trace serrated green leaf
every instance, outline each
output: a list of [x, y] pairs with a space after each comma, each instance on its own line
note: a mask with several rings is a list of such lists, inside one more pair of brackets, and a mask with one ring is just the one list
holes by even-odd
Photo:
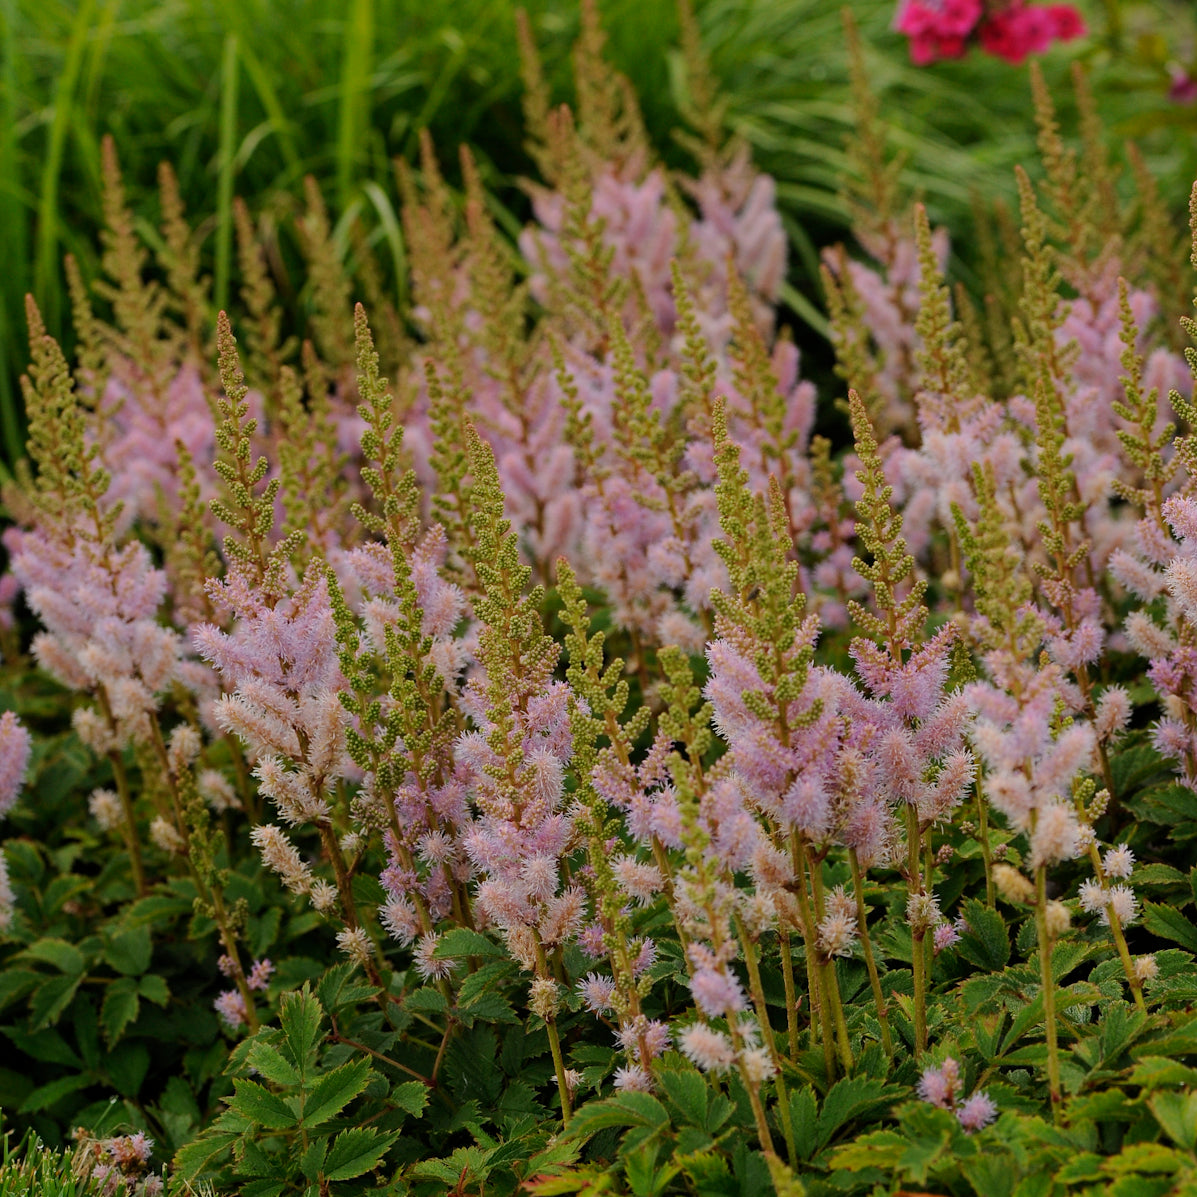
[[581, 1144], [574, 1142], [555, 1142], [530, 1157], [525, 1174], [532, 1176], [545, 1171], [546, 1169], [572, 1163], [577, 1159], [581, 1149]]
[[430, 1090], [428, 1086], [419, 1081], [402, 1083], [391, 1090], [389, 1101], [413, 1117], [420, 1114], [428, 1103]]
[[335, 1116], [355, 1097], [359, 1095], [373, 1077], [369, 1059], [365, 1057], [359, 1057], [321, 1076], [305, 1098], [301, 1125], [308, 1128], [318, 1125]]
[[840, 1080], [829, 1090], [823, 1101], [817, 1124], [818, 1143], [820, 1148], [825, 1147], [836, 1131], [853, 1119], [872, 1111], [891, 1106], [905, 1091], [901, 1086], [889, 1085], [878, 1085], [874, 1079], [867, 1077], [853, 1077]]
[[1004, 920], [999, 912], [978, 901], [970, 900], [963, 903], [962, 912], [967, 929], [956, 946], [956, 953], [971, 964], [990, 972], [1000, 972], [1009, 961], [1011, 952], [1009, 936]]
[[138, 976], [144, 973], [149, 966], [152, 954], [152, 939], [149, 925], [141, 925], [112, 937], [104, 952], [104, 960], [118, 972], [127, 976]]
[[235, 1093], [228, 1107], [237, 1114], [258, 1125], [271, 1129], [282, 1129], [295, 1126], [298, 1121], [296, 1113], [285, 1100], [256, 1082], [238, 1078], [234, 1082]]
[[78, 947], [61, 939], [46, 938], [37, 941], [24, 950], [21, 956], [52, 965], [62, 973], [72, 976], [82, 973], [86, 966], [86, 959]]
[[265, 1178], [251, 1181], [239, 1187], [238, 1192], [238, 1197], [279, 1197], [288, 1186], [288, 1181]]
[[1197, 1145], [1197, 1093], [1160, 1092], [1153, 1095], [1147, 1103], [1159, 1124], [1178, 1147], [1191, 1152]]
[[1131, 1143], [1124, 1146], [1118, 1154], [1104, 1161], [1102, 1168], [1104, 1173], [1112, 1175], [1124, 1175], [1137, 1172], [1171, 1175], [1187, 1163], [1191, 1163], [1191, 1159], [1174, 1149], [1160, 1143]]
[[442, 959], [474, 956], [485, 957], [501, 957], [505, 955], [504, 948], [482, 933], [463, 927], [456, 927], [441, 935], [433, 952], [434, 958]]
[[967, 979], [961, 986], [961, 993], [968, 1013], [987, 1012], [994, 1012], [1001, 1008], [1003, 999], [1009, 991], [1009, 984], [1004, 974], [989, 974]]
[[663, 1127], [669, 1123], [669, 1115], [664, 1106], [655, 1098], [648, 1094], [636, 1092], [623, 1092], [606, 1099], [586, 1103], [574, 1116], [562, 1137], [568, 1139], [585, 1139], [607, 1127]]
[[235, 1171], [238, 1176], [244, 1176], [275, 1179], [286, 1176], [289, 1170], [275, 1154], [268, 1154], [260, 1143], [252, 1138], [242, 1143], [238, 1153]]
[[94, 1072], [99, 1069], [101, 1056], [100, 1041], [100, 1028], [97, 1013], [93, 1002], [84, 996], [76, 1004], [74, 1009], [73, 1026], [76, 1041], [81, 1055], [88, 1070]]
[[299, 1073], [283, 1056], [276, 1048], [261, 1040], [256, 1040], [249, 1045], [247, 1063], [267, 1080], [280, 1085], [297, 1086], [302, 1079]]
[[170, 992], [165, 979], [155, 973], [139, 977], [138, 990], [140, 996], [160, 1006], [164, 1006], [170, 1001]]
[[700, 1194], [721, 1194], [735, 1191], [731, 1183], [731, 1174], [728, 1162], [722, 1153], [713, 1148], [686, 1154], [682, 1159], [682, 1172]]
[[484, 994], [499, 991], [504, 982], [513, 977], [516, 971], [516, 965], [511, 960], [503, 959], [484, 965], [464, 978], [458, 992], [458, 1006], [465, 1007], [476, 1001]]
[[1055, 1181], [1069, 1183], [1077, 1183], [1101, 1179], [1100, 1166], [1102, 1157], [1092, 1152], [1083, 1152], [1069, 1161], [1055, 1175]]
[[304, 988], [284, 995], [280, 1008], [280, 1025], [283, 1032], [283, 1050], [293, 1066], [305, 1077], [316, 1045], [319, 1040], [323, 1012], [318, 1001], [305, 984]]
[[790, 1116], [795, 1148], [800, 1158], [809, 1159], [819, 1147], [817, 1124], [817, 1104], [813, 1089], [807, 1085], [790, 1093]]
[[1197, 1069], [1191, 1067], [1174, 1060], [1158, 1056], [1144, 1056], [1139, 1059], [1129, 1078], [1130, 1083], [1150, 1090], [1172, 1086], [1184, 1086], [1197, 1087]]
[[883, 1130], [861, 1136], [835, 1149], [830, 1158], [830, 1165], [833, 1170], [860, 1171], [865, 1169], [876, 1168], [888, 1171], [896, 1168], [905, 1154], [908, 1145], [907, 1138], [896, 1132]]
[[521, 1021], [508, 999], [500, 993], [488, 991], [479, 994], [467, 1005], [459, 1005], [457, 1012], [463, 1023], [468, 1026], [476, 1022], [517, 1024]]
[[0, 971], [0, 1009], [19, 999], [36, 987], [44, 977], [42, 972], [11, 966]]
[[442, 993], [433, 986], [426, 986], [412, 991], [404, 996], [403, 1003], [405, 1010], [416, 1012], [442, 1014], [448, 1010], [448, 1003]]
[[154, 894], [138, 900], [126, 909], [121, 920], [125, 927], [131, 929], [143, 926], [166, 926], [174, 919], [190, 914], [193, 909], [193, 899], [180, 895]]
[[30, 1003], [30, 1017], [35, 1030], [40, 1030], [57, 1022], [70, 1004], [82, 980], [80, 974], [55, 976], [44, 982], [35, 990]]
[[1131, 1052], [1135, 1058], [1148, 1055], [1175, 1057], [1197, 1055], [1197, 1019], [1182, 1021], [1162, 1037], [1141, 1044]]
[[1146, 888], [1171, 888], [1184, 887], [1188, 879], [1185, 874], [1173, 867], [1160, 863], [1150, 863], [1136, 866], [1131, 881], [1135, 889]]
[[491, 1153], [487, 1150], [474, 1146], [455, 1149], [448, 1157], [421, 1161], [412, 1167], [410, 1174], [415, 1179], [441, 1180], [450, 1185], [457, 1185], [461, 1180], [464, 1172], [466, 1181], [485, 1176], [487, 1162]]
[[353, 1179], [370, 1171], [375, 1167], [398, 1136], [394, 1133], [382, 1134], [373, 1129], [354, 1128], [340, 1133], [333, 1142], [323, 1169], [326, 1181], [337, 1181]]
[[85, 1074], [76, 1074], [59, 1078], [35, 1089], [27, 1095], [19, 1108], [19, 1113], [36, 1113], [50, 1108], [65, 1096], [94, 1084], [94, 1078]]
[[126, 1029], [137, 1017], [140, 1006], [137, 981], [130, 977], [124, 977], [107, 986], [101, 1010], [101, 1020], [107, 1041], [110, 1047], [116, 1044]]
[[300, 1158], [299, 1163], [300, 1170], [306, 1179], [313, 1184], [317, 1183], [324, 1166], [330, 1140], [322, 1136], [314, 1139]]
[[150, 1062], [150, 1052], [144, 1043], [125, 1041], [109, 1052], [105, 1060], [106, 1070], [114, 1088], [123, 1096], [135, 1099], [148, 1071]]
[[[335, 1012], [343, 1007], [369, 1000], [377, 991], [376, 987], [362, 983], [361, 975], [356, 966], [350, 962], [344, 962], [326, 970], [317, 985], [316, 994], [324, 1010]], [[292, 929], [293, 934], [295, 930], [293, 922]]]
[[1143, 925], [1154, 934], [1177, 943], [1188, 951], [1197, 952], [1197, 928], [1191, 919], [1174, 907], [1161, 903], [1143, 902]]
[[83, 1063], [80, 1057], [57, 1030], [48, 1029], [33, 1033], [27, 1033], [22, 1030], [7, 1027], [2, 1029], [3, 1034], [10, 1039], [21, 1052], [35, 1060], [78, 1068], [83, 1068]]
[[702, 1075], [696, 1070], [666, 1069], [658, 1069], [656, 1076], [666, 1097], [679, 1111], [685, 1120], [701, 1129], [705, 1129], [708, 1105], [708, 1087]]
[[215, 1161], [230, 1151], [239, 1136], [233, 1133], [209, 1129], [205, 1134], [181, 1147], [176, 1153], [174, 1159], [174, 1170], [188, 1180], [194, 1180]]

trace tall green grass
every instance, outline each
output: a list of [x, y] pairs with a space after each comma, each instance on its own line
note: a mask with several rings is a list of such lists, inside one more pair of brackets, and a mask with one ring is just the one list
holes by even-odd
[[[0, 0], [0, 464], [18, 457], [22, 441], [17, 377], [25, 359], [22, 295], [32, 288], [54, 333], [63, 334], [67, 307], [60, 259], [69, 250], [94, 278], [100, 206], [100, 141], [106, 132], [116, 138], [132, 204], [153, 225], [157, 164], [171, 160], [192, 222], [203, 228], [215, 302], [223, 303], [233, 290], [232, 201], [239, 194], [258, 212], [314, 173], [336, 217], [361, 216], [400, 288], [405, 254], [395, 212], [392, 158], [414, 156], [421, 129], [430, 129], [450, 169], [458, 142], [472, 143], [501, 218], [514, 227], [526, 211], [516, 179], [532, 169], [521, 147], [514, 0]], [[697, 0], [699, 21], [734, 122], [779, 184], [779, 199], [795, 251], [788, 300], [808, 337], [822, 331], [816, 267], [820, 247], [847, 234], [837, 193], [852, 116], [838, 7], [830, 0]], [[1012, 166], [1034, 156], [1026, 72], [979, 55], [923, 70], [909, 65], [904, 41], [890, 30], [894, 0], [848, 0], [867, 44], [871, 76], [907, 161], [907, 182], [957, 234], [967, 229], [973, 192], [1012, 194]], [[603, 0], [610, 56], [640, 91], [650, 132], [668, 161], [681, 154], [672, 140], [681, 85], [674, 0]], [[1095, 37], [1086, 50], [1113, 141], [1139, 136], [1179, 214], [1197, 163], [1192, 132], [1179, 132], [1166, 101]], [[577, 0], [525, 0], [559, 98], [569, 99], [569, 48], [577, 26]], [[1044, 63], [1067, 114], [1066, 72], [1073, 51], [1057, 50]], [[1186, 11], [1173, 0], [1126, 5], [1163, 28], [1169, 13]], [[1100, 31], [1102, 4], [1093, 2], [1087, 15]]]

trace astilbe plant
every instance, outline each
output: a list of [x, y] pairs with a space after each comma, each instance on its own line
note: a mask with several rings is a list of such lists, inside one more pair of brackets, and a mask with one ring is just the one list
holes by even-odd
[[[981, 318], [946, 286], [947, 240], [904, 195], [854, 40], [859, 125], [850, 195], [869, 264], [838, 248], [825, 257], [831, 327], [854, 445], [816, 436], [816, 399], [774, 311], [786, 257], [772, 186], [723, 126], [688, 6], [681, 11], [696, 177], [673, 178], [652, 152], [627, 81], [605, 67], [598, 10], [583, 5], [575, 110], [555, 107], [524, 29], [534, 222], [515, 247], [495, 228], [477, 165], [463, 153], [460, 205], [425, 137], [418, 171], [399, 172], [414, 308], [383, 304], [365, 244], [359, 305], [316, 181], [308, 182], [298, 238], [314, 288], [310, 342], [283, 337], [254, 220], [237, 208], [243, 311], [207, 324], [207, 284], [168, 171], [155, 284], [107, 147], [104, 317], [73, 269], [80, 364], [73, 371], [30, 303], [29, 467], [9, 494], [11, 578], [38, 630], [28, 645], [55, 702], [0, 716], [0, 814], [30, 771], [34, 793], [64, 753], [79, 782], [58, 808], [83, 852], [114, 857], [89, 897], [72, 848], [52, 860], [16, 838], [0, 861], [0, 923], [17, 951], [3, 1000], [24, 1003], [37, 1060], [83, 1062], [82, 1086], [148, 1095], [124, 1108], [176, 1149], [182, 1175], [263, 1193], [361, 1191], [370, 1173], [403, 1186], [579, 1191], [616, 1167], [635, 1191], [716, 1191], [731, 1174], [778, 1188], [871, 1186], [878, 1174], [983, 1190], [986, 1151], [1011, 1170], [1076, 1167], [1085, 1117], [1184, 1144], [1183, 1093], [1129, 1094], [1192, 1072], [1118, 1063], [1134, 1038], [1152, 1055], [1189, 1054], [1184, 974], [1197, 941], [1184, 917], [1146, 894], [1178, 898], [1187, 882], [1148, 825], [1187, 834], [1197, 762], [1195, 412], [1164, 317], [1170, 300], [1141, 248], [1149, 205], [1124, 211], [1086, 108], [1080, 157], [1068, 149], [1037, 81], [1043, 184], [1022, 173], [1019, 271]], [[132, 1075], [125, 1036], [166, 1034], [142, 1000], [195, 1021], [175, 1077]], [[101, 1148], [144, 1188], [142, 1138], [110, 1127]], [[1093, 1113], [1084, 1089], [1114, 1075], [1126, 1114]], [[62, 1109], [73, 1091], [56, 1077], [24, 1098], [31, 1111]], [[917, 1094], [859, 1149], [842, 1136]], [[71, 1011], [79, 1053], [56, 1028]], [[960, 9], [960, 39], [981, 17]]]

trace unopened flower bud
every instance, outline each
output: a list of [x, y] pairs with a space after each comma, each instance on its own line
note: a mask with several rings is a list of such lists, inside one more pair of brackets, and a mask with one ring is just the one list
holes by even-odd
[[532, 981], [530, 988], [529, 1006], [533, 1013], [546, 1023], [554, 1022], [559, 1006], [559, 996], [557, 983], [550, 978], [538, 977]]
[[915, 935], [921, 935], [938, 924], [942, 917], [939, 909], [938, 900], [933, 894], [913, 894], [908, 897], [906, 911], [907, 921]]
[[155, 846], [161, 850], [170, 854], [179, 853], [185, 850], [185, 841], [176, 828], [162, 816], [155, 818], [150, 828], [150, 837]]
[[1069, 910], [1062, 902], [1052, 901], [1047, 904], [1045, 911], [1045, 918], [1048, 941], [1055, 941], [1069, 930], [1071, 919]]
[[1146, 955], [1135, 958], [1134, 963], [1134, 971], [1136, 978], [1141, 984], [1147, 981], [1154, 980], [1159, 974], [1159, 967], [1154, 955]]
[[1018, 870], [1009, 865], [999, 864], [993, 868], [993, 881], [999, 892], [1007, 902], [1029, 904], [1034, 900], [1035, 892], [1033, 883]]
[[89, 811], [104, 831], [120, 830], [124, 822], [124, 814], [119, 798], [114, 792], [104, 789], [96, 789], [89, 798]]
[[202, 740], [199, 732], [189, 724], [184, 723], [176, 727], [171, 734], [168, 749], [168, 759], [172, 773], [177, 777], [194, 762], [199, 755], [202, 748]]
[[336, 938], [338, 948], [355, 963], [364, 966], [371, 960], [371, 944], [365, 931], [359, 927], [345, 928], [338, 932]]

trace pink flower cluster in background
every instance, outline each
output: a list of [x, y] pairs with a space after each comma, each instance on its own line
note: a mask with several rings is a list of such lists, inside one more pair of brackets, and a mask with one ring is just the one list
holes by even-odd
[[1024, 3], [1020, 0], [998, 6], [983, 4], [981, 0], [904, 0], [898, 11], [895, 28], [909, 38], [912, 61], [921, 66], [943, 59], [963, 57], [974, 43], [979, 43], [984, 51], [1017, 65], [1033, 54], [1044, 53], [1054, 42], [1074, 39], [1085, 34], [1084, 22], [1076, 8], [1067, 4], [1037, 5]]

